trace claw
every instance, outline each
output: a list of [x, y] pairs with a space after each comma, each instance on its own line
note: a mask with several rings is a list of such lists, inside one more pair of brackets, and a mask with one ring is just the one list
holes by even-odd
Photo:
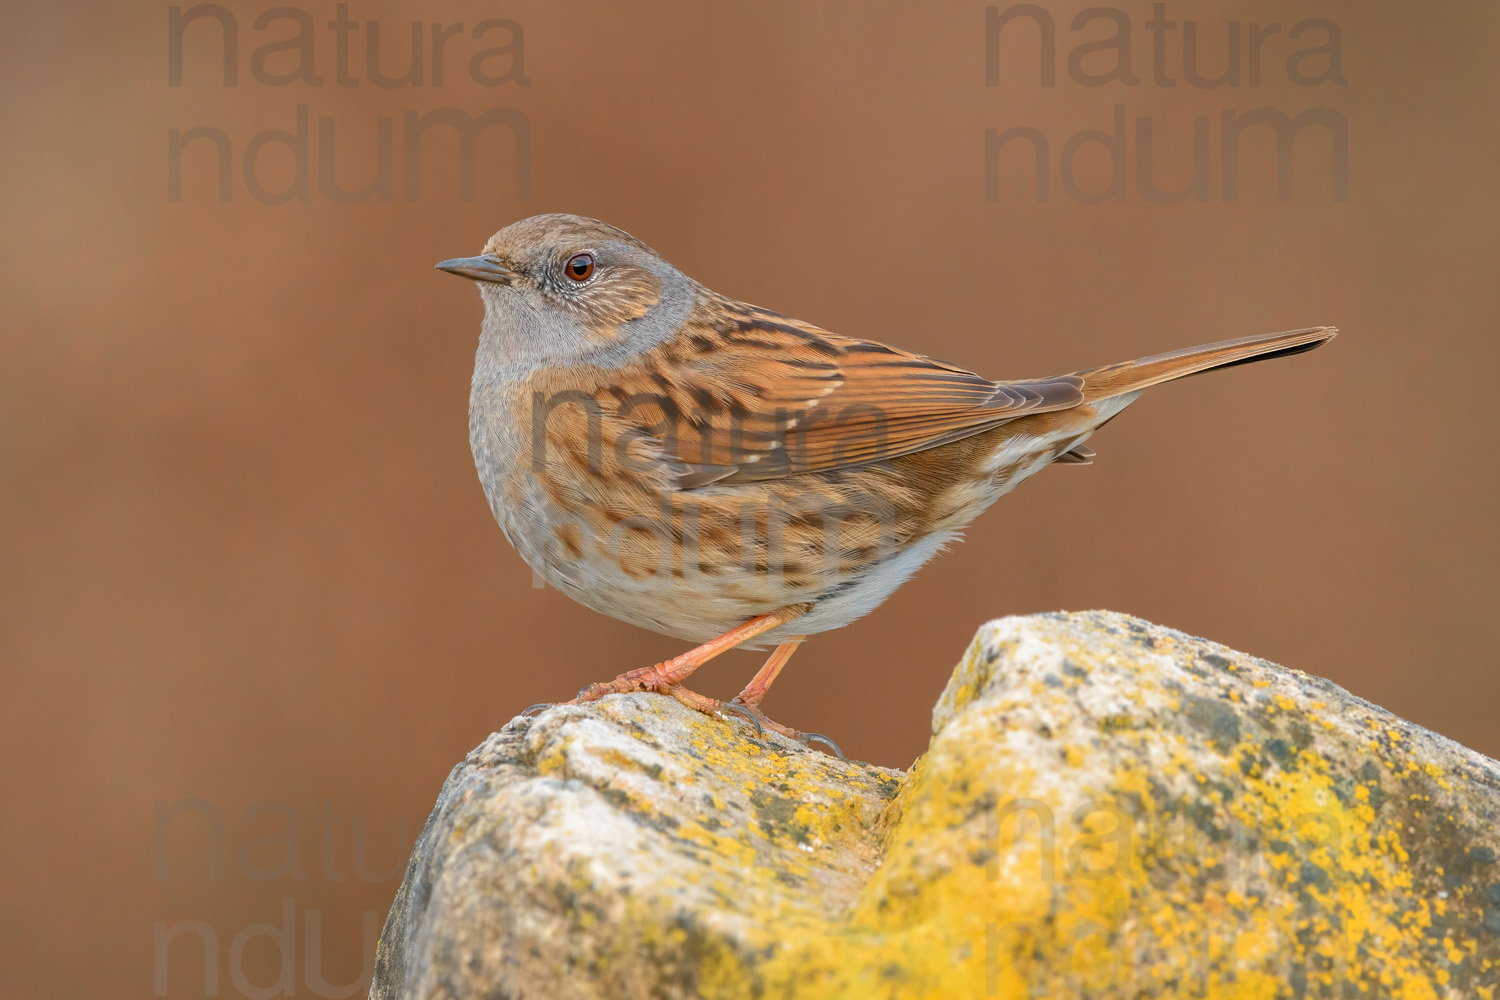
[[840, 747], [831, 739], [821, 734], [813, 732], [803, 732], [798, 735], [798, 741], [804, 745], [808, 745], [814, 741], [822, 743], [831, 748], [834, 754], [840, 759], [846, 759]]
[[755, 726], [758, 738], [764, 738], [765, 732], [758, 714], [746, 706], [732, 702], [726, 702], [720, 706], [719, 711], [722, 713], [726, 711], [741, 715], [749, 719]]
[[518, 717], [527, 718], [532, 717], [533, 713], [541, 714], [539, 713], [554, 706], [552, 703], [538, 703], [530, 706], [520, 712]]

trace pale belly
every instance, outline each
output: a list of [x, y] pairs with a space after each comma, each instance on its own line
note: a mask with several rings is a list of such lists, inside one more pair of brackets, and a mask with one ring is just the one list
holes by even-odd
[[675, 538], [663, 526], [669, 520], [651, 512], [642, 513], [631, 527], [610, 537], [590, 537], [585, 531], [559, 534], [557, 527], [566, 517], [534, 488], [527, 503], [508, 505], [496, 516], [510, 541], [541, 580], [585, 606], [624, 621], [699, 644], [751, 619], [805, 601], [814, 606], [797, 621], [762, 635], [751, 648], [774, 644], [787, 636], [815, 634], [844, 626], [876, 608], [959, 532], [955, 527], [906, 538], [889, 535], [875, 552], [841, 560], [838, 545], [813, 546], [811, 565], [805, 541], [796, 555], [778, 556], [777, 531], [755, 532], [726, 546], [710, 546], [690, 531]]
[[[470, 426], [476, 464], [493, 512], [511, 544], [542, 581], [587, 607], [620, 620], [695, 643], [707, 641], [752, 618], [803, 602], [813, 605], [803, 616], [757, 638], [751, 648], [839, 628], [875, 609], [987, 507], [1051, 461], [1063, 441], [1023, 434], [1001, 443], [967, 483], [922, 505], [943, 510], [940, 519], [918, 517], [887, 501], [885, 473], [879, 465], [833, 474], [808, 474], [760, 483], [679, 491], [580, 496], [576, 490], [547, 489], [523, 460], [521, 445], [503, 430], [477, 423]], [[1065, 437], [1077, 444], [1089, 435], [1075, 427]], [[1105, 420], [1130, 400], [1124, 399], [1098, 416]]]

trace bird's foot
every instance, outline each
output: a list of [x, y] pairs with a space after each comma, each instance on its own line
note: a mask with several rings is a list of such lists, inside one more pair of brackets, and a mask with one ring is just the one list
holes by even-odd
[[668, 669], [670, 661], [648, 667], [635, 669], [621, 674], [611, 681], [594, 683], [582, 688], [569, 704], [582, 704], [595, 701], [609, 694], [652, 691], [665, 694], [674, 684], [674, 679]]
[[[607, 694], [629, 691], [650, 691], [671, 697], [687, 707], [704, 714], [722, 717], [742, 716], [755, 726], [757, 737], [769, 730], [806, 746], [816, 743], [825, 744], [838, 758], [845, 758], [841, 748], [829, 737], [813, 732], [803, 732], [776, 722], [766, 717], [756, 704], [749, 703], [738, 697], [727, 702], [690, 690], [682, 685], [658, 682], [647, 686], [644, 680], [654, 668], [645, 668], [621, 675], [616, 681], [591, 685], [583, 689], [569, 704], [581, 704], [596, 700]], [[532, 708], [545, 708], [550, 706], [543, 705]]]
[[825, 744], [841, 759], [845, 759], [841, 749], [833, 740], [819, 733], [800, 731], [776, 722], [765, 716], [758, 705], [737, 697], [728, 702], [721, 703], [719, 713], [730, 712], [745, 716], [755, 723], [758, 733], [768, 729], [808, 747], [815, 742]]

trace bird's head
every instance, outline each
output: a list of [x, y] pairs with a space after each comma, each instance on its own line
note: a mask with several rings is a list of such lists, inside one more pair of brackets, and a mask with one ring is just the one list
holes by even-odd
[[695, 285], [638, 239], [613, 226], [581, 216], [551, 213], [520, 220], [492, 235], [479, 256], [442, 261], [436, 268], [476, 281], [486, 308], [484, 333], [507, 358], [546, 360], [608, 360], [613, 355], [633, 355], [666, 337], [680, 325], [692, 303]]

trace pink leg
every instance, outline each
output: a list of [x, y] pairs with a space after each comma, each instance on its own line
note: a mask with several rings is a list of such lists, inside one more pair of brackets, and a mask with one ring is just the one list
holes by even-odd
[[806, 637], [796, 636], [778, 646], [758, 672], [733, 701], [750, 708], [757, 708], [781, 670]]
[[759, 616], [673, 659], [647, 667], [626, 672], [607, 682], [591, 684], [580, 692], [574, 703], [590, 702], [609, 694], [636, 691], [653, 691], [673, 694], [686, 704], [703, 711], [716, 711], [720, 703], [686, 691], [681, 693], [704, 703], [712, 702], [713, 708], [705, 708], [673, 691], [700, 666], [721, 653], [798, 617], [807, 610], [808, 605], [796, 605], [765, 615]]

